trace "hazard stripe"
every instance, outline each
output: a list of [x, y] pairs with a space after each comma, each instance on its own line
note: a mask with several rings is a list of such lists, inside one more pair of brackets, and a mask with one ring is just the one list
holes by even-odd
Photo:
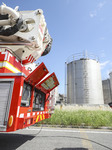
[[39, 116], [37, 116], [36, 122], [38, 122]]
[[0, 64], [0, 68], [4, 68], [2, 67], [6, 68], [14, 73], [18, 73], [22, 72], [13, 66], [13, 65], [6, 61], [1, 61]]
[[44, 114], [42, 115], [38, 115], [36, 119], [36, 121], [37, 123], [40, 117], [40, 120], [44, 120], [45, 119], [45, 115]]
[[43, 121], [45, 119], [45, 115], [43, 113]]

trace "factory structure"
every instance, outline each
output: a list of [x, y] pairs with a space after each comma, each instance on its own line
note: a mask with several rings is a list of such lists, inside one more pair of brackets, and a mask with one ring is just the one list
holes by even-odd
[[111, 86], [110, 79], [105, 79], [107, 80], [103, 80], [102, 83], [103, 89], [104, 103], [107, 104], [111, 102], [112, 102], [112, 97], [111, 90]]
[[104, 102], [106, 104], [110, 103], [111, 101], [112, 103], [112, 72], [109, 73], [109, 78], [105, 80], [102, 81], [103, 88]]
[[110, 75], [110, 79], [109, 79], [102, 81], [101, 75], [100, 64], [98, 60], [95, 56], [91, 55], [83, 54], [76, 54], [78, 55], [73, 55], [72, 59], [67, 61], [66, 64], [66, 72], [65, 79], [66, 81], [65, 86], [66, 92], [65, 90], [66, 103], [69, 104], [107, 104], [112, 101], [112, 73], [108, 74]]

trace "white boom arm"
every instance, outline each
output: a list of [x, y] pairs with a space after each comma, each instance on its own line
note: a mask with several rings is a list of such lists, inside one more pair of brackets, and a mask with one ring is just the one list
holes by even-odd
[[1, 51], [3, 51], [7, 48], [8, 50], [12, 52], [13, 55], [17, 57], [17, 59], [21, 61], [24, 65], [25, 64], [31, 63], [37, 60], [40, 56], [45, 55], [49, 52], [51, 48], [52, 40], [48, 32], [48, 31], [43, 13], [44, 12], [40, 9], [38, 9], [34, 11], [20, 11], [22, 12], [17, 11], [18, 6], [14, 9], [11, 8], [6, 6], [5, 4], [4, 4], [0, 6], [0, 47]]

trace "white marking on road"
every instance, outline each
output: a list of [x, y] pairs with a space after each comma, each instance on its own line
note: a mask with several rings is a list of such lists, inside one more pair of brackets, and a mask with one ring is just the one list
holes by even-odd
[[[42, 128], [42, 131], [51, 132], [69, 132], [76, 133], [80, 133], [80, 130], [68, 130], [70, 129], [66, 130], [64, 129], [62, 130], [63, 129], [59, 130], [55, 129], [56, 130], [50, 129], [48, 129]], [[90, 131], [86, 130], [88, 131], [84, 130], [86, 131], [81, 131], [84, 132], [92, 134], [94, 133], [94, 134], [98, 133], [96, 134], [112, 134], [112, 131]], [[25, 130], [41, 130], [39, 129], [31, 128], [33, 129], [30, 128]]]

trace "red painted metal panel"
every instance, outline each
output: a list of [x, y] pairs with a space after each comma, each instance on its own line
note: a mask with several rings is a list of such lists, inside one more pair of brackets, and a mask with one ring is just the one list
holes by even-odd
[[41, 63], [29, 76], [26, 76], [28, 77], [24, 80], [33, 86], [40, 82], [43, 78], [44, 77], [49, 73], [47, 72], [49, 72], [44, 64], [45, 63]]
[[[13, 72], [13, 70], [11, 71], [10, 69], [13, 67], [15, 69], [17, 69], [15, 70], [18, 71], [13, 73], [21, 72], [25, 74], [25, 75], [29, 75], [30, 71], [29, 73], [29, 70], [27, 70], [26, 71], [25, 66], [22, 65], [11, 53], [7, 50], [4, 52], [0, 52], [0, 69], [5, 68], [10, 71], [7, 72]], [[7, 73], [6, 70], [0, 70], [0, 73]], [[6, 63], [8, 63], [8, 67], [6, 64], [4, 67], [4, 63], [8, 62]], [[11, 65], [11, 68], [10, 67]]]
[[0, 73], [11, 73], [13, 72], [8, 69], [4, 67], [3, 67], [1, 68], [0, 69]]
[[46, 93], [48, 93], [53, 90], [53, 89], [59, 85], [58, 79], [57, 78], [55, 74], [56, 73], [53, 73], [50, 75], [41, 82], [40, 83], [36, 85], [36, 87]]

